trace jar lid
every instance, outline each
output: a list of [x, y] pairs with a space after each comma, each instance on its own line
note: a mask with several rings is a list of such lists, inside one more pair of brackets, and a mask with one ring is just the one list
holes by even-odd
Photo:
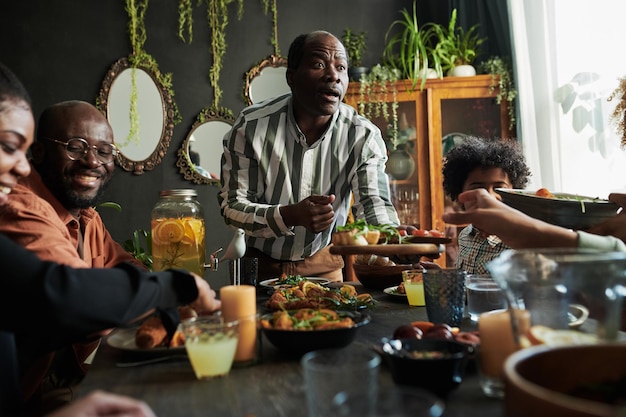
[[177, 197], [194, 197], [198, 196], [196, 190], [192, 189], [173, 189], [171, 190], [162, 190], [159, 195], [162, 197], [166, 196]]

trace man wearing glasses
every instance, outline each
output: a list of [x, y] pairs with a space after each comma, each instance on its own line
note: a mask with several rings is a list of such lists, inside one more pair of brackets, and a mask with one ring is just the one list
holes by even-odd
[[[31, 148], [31, 174], [14, 187], [0, 215], [0, 232], [45, 260], [54, 261], [77, 268], [96, 267], [102, 268], [111, 267], [125, 261], [145, 269], [145, 267], [113, 240], [94, 207], [113, 174], [117, 149], [113, 143], [113, 131], [106, 118], [91, 104], [80, 101], [69, 101], [56, 104], [46, 109], [40, 117], [36, 139]], [[76, 384], [84, 374], [87, 367], [85, 361], [98, 345], [99, 340], [97, 336], [84, 343], [76, 344], [54, 354], [42, 356], [33, 345], [31, 353], [20, 347], [23, 363], [21, 368], [27, 370], [26, 377], [22, 380], [23, 392], [33, 399], [44, 395], [68, 393], [66, 387]]]

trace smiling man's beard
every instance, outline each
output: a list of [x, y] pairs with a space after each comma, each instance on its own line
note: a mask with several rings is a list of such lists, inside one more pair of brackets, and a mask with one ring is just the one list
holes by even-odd
[[72, 188], [71, 184], [63, 182], [63, 188], [62, 192], [58, 193], [58, 198], [65, 208], [71, 209], [76, 208], [81, 209], [93, 207], [101, 201], [102, 196], [110, 181], [107, 181], [101, 185], [96, 194], [93, 198], [86, 198]]

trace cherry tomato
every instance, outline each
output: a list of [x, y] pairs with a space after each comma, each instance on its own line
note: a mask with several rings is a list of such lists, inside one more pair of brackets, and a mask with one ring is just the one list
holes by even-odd
[[445, 236], [443, 232], [436, 230], [435, 231], [434, 229], [429, 231], [430, 235], [430, 236], [434, 237], [441, 238]]
[[406, 236], [407, 233], [405, 229], [399, 229], [398, 232], [398, 234], [402, 237]]
[[414, 236], [425, 237], [430, 236], [430, 232], [427, 230], [417, 229], [412, 232], [413, 237]]

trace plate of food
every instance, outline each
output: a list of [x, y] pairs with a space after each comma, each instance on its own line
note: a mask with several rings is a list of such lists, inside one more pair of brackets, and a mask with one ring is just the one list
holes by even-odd
[[544, 188], [537, 190], [505, 189], [499, 188], [495, 191], [501, 196], [504, 203], [530, 216], [554, 225], [576, 230], [585, 230], [616, 215], [620, 208], [617, 204], [605, 199], [568, 193], [552, 192]]
[[116, 328], [106, 337], [106, 343], [113, 348], [129, 352], [146, 354], [151, 355], [165, 355], [184, 354], [186, 353], [184, 345], [174, 346], [163, 345], [152, 347], [147, 347], [143, 348], [138, 346], [136, 342], [136, 336], [138, 328], [134, 327], [135, 328]]
[[308, 281], [316, 283], [320, 285], [325, 285], [331, 282], [330, 280], [325, 278], [311, 277], [306, 277], [299, 275], [288, 275], [284, 274], [284, 275], [278, 278], [274, 278], [265, 280], [260, 282], [259, 285], [270, 289], [288, 288], [298, 284], [302, 281]]
[[384, 289], [384, 293], [391, 296], [396, 297], [406, 298], [407, 296], [404, 290], [402, 283], [401, 285], [389, 287]]
[[[178, 331], [169, 336], [160, 314], [153, 314], [145, 319], [139, 326], [124, 328], [116, 328], [106, 337], [106, 343], [110, 346], [117, 349], [130, 352], [155, 355], [185, 354], [184, 340]], [[197, 312], [192, 308], [188, 306], [183, 306], [178, 308], [178, 315], [181, 320], [197, 317]]]

